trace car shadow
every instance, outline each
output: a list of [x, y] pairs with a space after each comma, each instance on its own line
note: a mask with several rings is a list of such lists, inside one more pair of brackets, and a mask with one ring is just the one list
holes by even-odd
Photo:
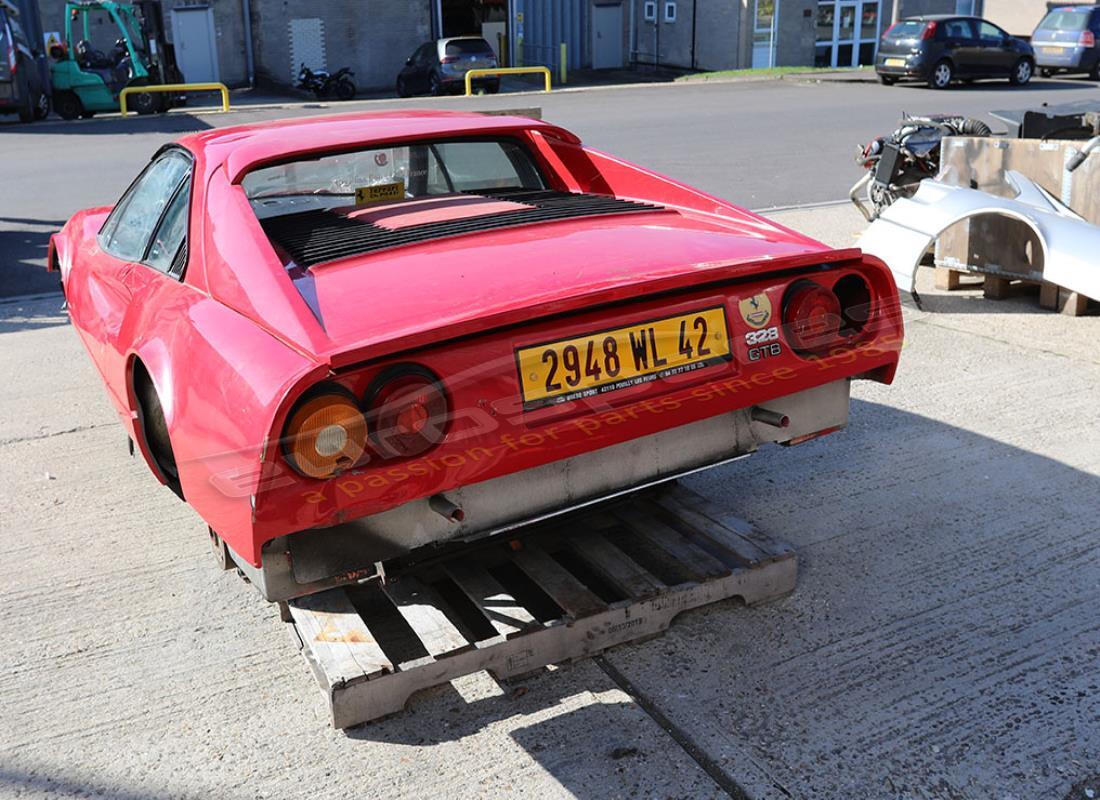
[[[1095, 606], [1100, 599], [1100, 540], [1092, 501], [1100, 492], [1100, 477], [1061, 460], [910, 411], [856, 398], [848, 430], [793, 449], [767, 448], [752, 458], [711, 470], [686, 482], [794, 547], [800, 558], [799, 586], [790, 597], [750, 609], [730, 600], [681, 614], [667, 633], [650, 641], [613, 648], [606, 656], [644, 697], [690, 736], [695, 746], [730, 773], [747, 766], [728, 753], [751, 753], [795, 796], [820, 796], [813, 787], [847, 787], [839, 796], [879, 796], [885, 780], [942, 786], [945, 796], [1062, 796], [1096, 757], [1100, 717], [1090, 711], [1097, 653]], [[579, 796], [604, 796], [601, 785], [619, 765], [606, 755], [624, 733], [604, 725], [595, 736], [594, 696], [565, 713], [552, 713], [577, 691], [578, 675], [593, 694], [607, 691], [606, 676], [587, 660], [572, 667], [500, 684], [501, 690], [468, 702], [448, 685], [414, 696], [405, 713], [346, 731], [349, 739], [428, 745], [456, 741], [509, 719], [512, 738], [556, 780]], [[1049, 413], [1045, 430], [1071, 424], [1077, 413], [1070, 407]], [[986, 397], [989, 409], [972, 427], [988, 428], [1000, 400]], [[1028, 768], [1036, 742], [1042, 742], [1043, 771]], [[941, 736], [957, 724], [966, 728], [953, 738]], [[638, 713], [639, 726], [656, 725]]]
[[46, 261], [50, 236], [63, 226], [64, 220], [46, 220], [5, 217], [0, 217], [0, 298], [60, 291], [58, 274], [46, 272]]
[[1082, 86], [1091, 83], [1089, 80], [1053, 79], [1037, 79], [1023, 86], [1012, 85], [1005, 79], [988, 79], [978, 80], [967, 83], [955, 82], [946, 90], [933, 90], [922, 82], [899, 82], [891, 88], [900, 88], [935, 91], [960, 92], [987, 91], [992, 90], [1019, 93], [1071, 90], [1081, 90]]
[[[0, 298], [0, 335], [15, 332], [67, 325], [70, 320], [64, 306], [64, 297], [59, 291], [49, 293], [12, 298]], [[56, 286], [56, 273], [53, 277]]]
[[186, 112], [173, 112], [165, 114], [144, 116], [131, 114], [126, 117], [116, 116], [66, 121], [53, 116], [46, 120], [29, 123], [0, 119], [0, 135], [12, 134], [80, 135], [84, 136], [97, 135], [111, 136], [138, 133], [153, 133], [180, 134], [210, 129], [215, 126], [201, 116]]

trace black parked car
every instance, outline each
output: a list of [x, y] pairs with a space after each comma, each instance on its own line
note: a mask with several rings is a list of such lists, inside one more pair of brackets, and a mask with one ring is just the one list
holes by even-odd
[[[396, 89], [399, 96], [406, 97], [416, 94], [426, 94], [439, 95], [465, 91], [465, 75], [469, 69], [497, 68], [496, 55], [487, 41], [479, 37], [452, 37], [422, 44], [407, 61], [396, 80]], [[473, 79], [473, 87], [491, 93], [499, 91], [500, 78], [487, 76]]]
[[50, 109], [49, 94], [42, 77], [37, 58], [39, 54], [26, 37], [14, 13], [8, 11], [0, 4], [0, 113], [18, 113], [21, 120], [26, 122], [47, 117]]
[[1068, 6], [1053, 9], [1045, 16], [1034, 31], [1031, 39], [1036, 55], [1036, 62], [1041, 74], [1048, 76], [1056, 72], [1085, 73], [1093, 80], [1100, 80], [1100, 6]]
[[906, 18], [896, 23], [883, 34], [876, 60], [876, 71], [882, 84], [890, 85], [901, 79], [914, 79], [926, 82], [931, 88], [944, 89], [957, 80], [968, 82], [975, 79], [992, 78], [1006, 78], [1015, 86], [1030, 82], [1036, 67], [1033, 49], [1026, 41], [1010, 36], [994, 24], [979, 18], [942, 15]]

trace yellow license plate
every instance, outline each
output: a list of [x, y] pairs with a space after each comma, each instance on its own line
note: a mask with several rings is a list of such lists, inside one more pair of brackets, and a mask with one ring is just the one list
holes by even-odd
[[884, 62], [886, 66], [893, 67], [903, 67], [905, 64], [905, 60], [901, 58], [887, 58]]
[[699, 369], [731, 360], [731, 351], [724, 307], [715, 307], [515, 350], [525, 410], [584, 398]]
[[1061, 47], [1043, 47], [1039, 49], [1045, 54], [1052, 55], [1062, 55], [1063, 51]]

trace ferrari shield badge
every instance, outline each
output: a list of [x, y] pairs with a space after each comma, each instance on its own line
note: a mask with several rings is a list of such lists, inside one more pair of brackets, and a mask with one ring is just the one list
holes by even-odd
[[739, 310], [742, 317], [749, 326], [755, 329], [761, 328], [768, 324], [771, 319], [772, 313], [771, 303], [766, 294], [761, 293], [748, 298], [742, 299], [739, 303]]

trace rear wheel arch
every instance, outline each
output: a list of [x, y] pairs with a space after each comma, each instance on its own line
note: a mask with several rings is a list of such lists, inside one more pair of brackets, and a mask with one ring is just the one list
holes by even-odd
[[131, 407], [135, 414], [134, 428], [136, 443], [150, 469], [158, 479], [182, 499], [183, 495], [178, 468], [161, 397], [151, 373], [139, 355], [133, 355], [129, 371], [129, 391]]

